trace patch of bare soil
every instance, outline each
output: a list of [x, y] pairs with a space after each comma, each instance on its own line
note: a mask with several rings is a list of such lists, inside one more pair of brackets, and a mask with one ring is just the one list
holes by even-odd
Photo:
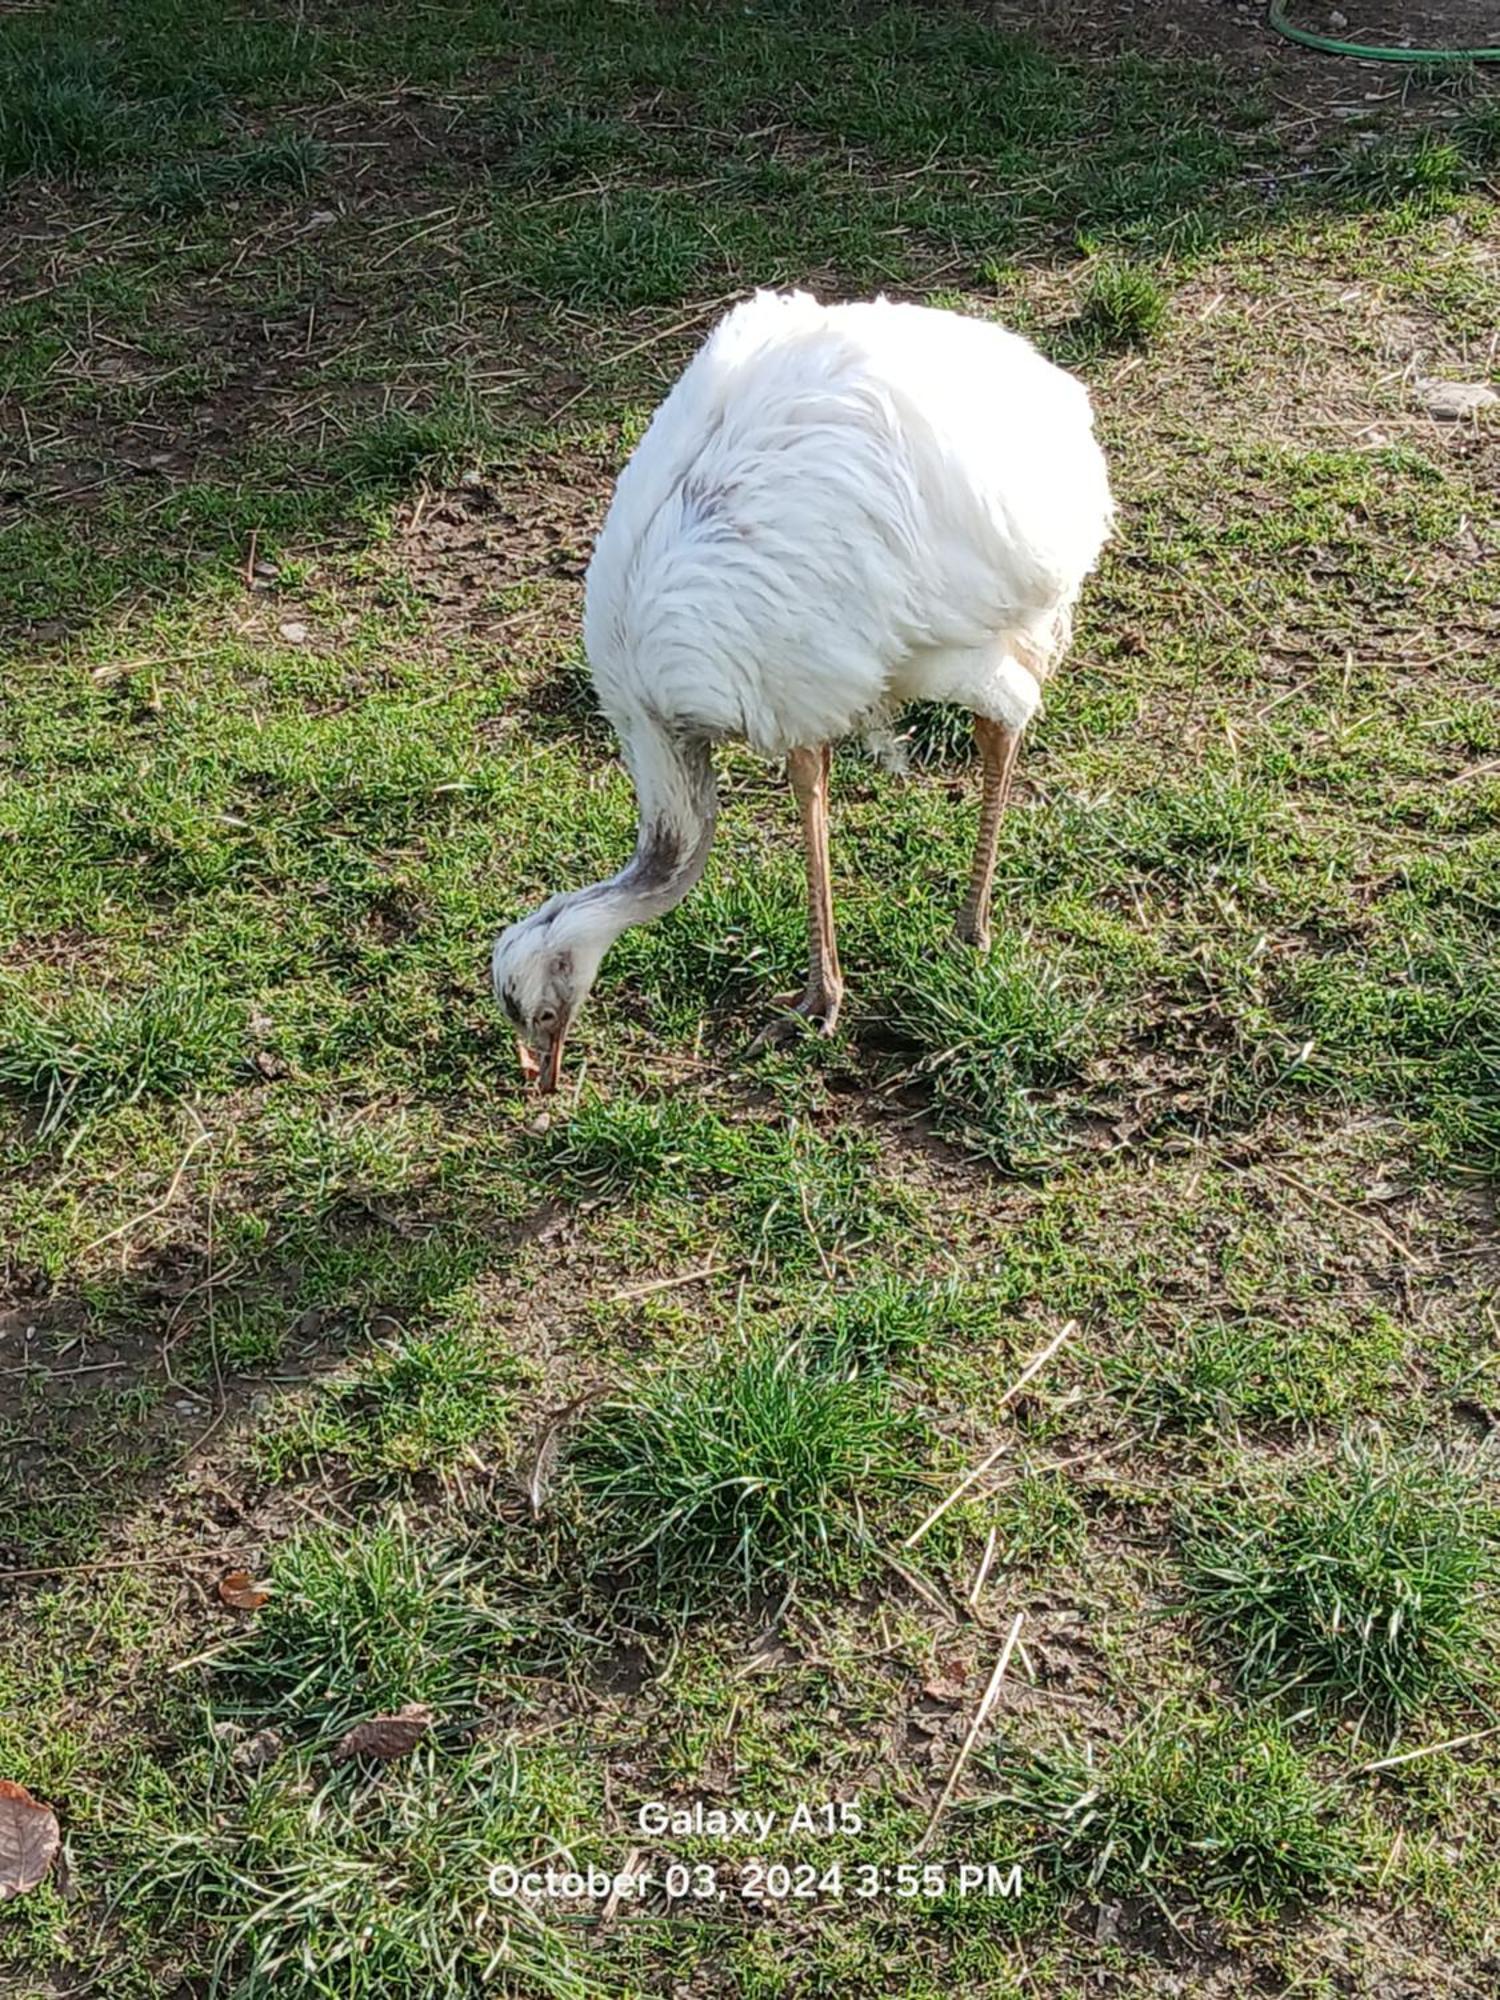
[[401, 565], [440, 622], [474, 637], [493, 638], [527, 623], [532, 604], [517, 605], [517, 597], [529, 597], [537, 606], [554, 595], [551, 585], [571, 599], [581, 585], [612, 486], [614, 466], [579, 452], [558, 452], [543, 461], [512, 465], [488, 479], [473, 473], [453, 488], [423, 492], [409, 511], [399, 538]]

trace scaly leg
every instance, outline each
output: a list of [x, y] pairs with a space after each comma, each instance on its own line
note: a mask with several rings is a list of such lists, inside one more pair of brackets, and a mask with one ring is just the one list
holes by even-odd
[[[828, 795], [831, 754], [827, 745], [817, 749], [795, 749], [788, 754], [788, 774], [799, 808], [804, 838], [808, 897], [809, 963], [807, 984], [802, 996], [787, 996], [782, 1005], [827, 1036], [834, 1032], [844, 989], [836, 945], [829, 859]], [[783, 1017], [763, 1030], [753, 1046], [756, 1050], [783, 1038], [796, 1027], [796, 1022]]]
[[983, 789], [976, 851], [966, 897], [956, 925], [959, 938], [985, 951], [991, 942], [990, 907], [1001, 818], [1007, 803], [1021, 739], [1020, 732], [988, 718], [975, 716], [975, 733], [983, 758]]

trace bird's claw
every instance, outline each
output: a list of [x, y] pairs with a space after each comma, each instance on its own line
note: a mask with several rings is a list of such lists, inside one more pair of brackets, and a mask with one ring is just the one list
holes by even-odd
[[816, 987], [799, 995], [789, 994], [777, 997], [773, 1004], [781, 1011], [754, 1038], [747, 1053], [752, 1056], [784, 1044], [800, 1034], [811, 1031], [824, 1038], [830, 1038], [835, 1032], [842, 996], [840, 991]]

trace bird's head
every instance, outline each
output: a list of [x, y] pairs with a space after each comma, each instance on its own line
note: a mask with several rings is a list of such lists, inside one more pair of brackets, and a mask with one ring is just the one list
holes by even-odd
[[592, 987], [612, 934], [603, 931], [579, 898], [556, 897], [533, 914], [511, 926], [496, 941], [491, 962], [494, 992], [517, 1035], [520, 1061], [525, 1079], [547, 1094], [558, 1089], [565, 1040]]

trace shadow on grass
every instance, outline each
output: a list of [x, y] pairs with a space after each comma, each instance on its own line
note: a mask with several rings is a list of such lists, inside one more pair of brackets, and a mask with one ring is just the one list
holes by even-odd
[[[293, 1208], [217, 1217], [218, 1240], [171, 1243], [132, 1259], [130, 1270], [21, 1300], [3, 1314], [7, 1366], [0, 1373], [0, 1451], [7, 1473], [0, 1499], [0, 1575], [31, 1582], [31, 1572], [108, 1558], [113, 1528], [212, 1442], [239, 1431], [228, 1471], [247, 1491], [315, 1462], [336, 1480], [388, 1473], [433, 1474], [482, 1439], [502, 1434], [512, 1388], [528, 1371], [509, 1327], [497, 1322], [483, 1294], [551, 1211], [535, 1209], [498, 1228], [435, 1211], [429, 1192], [419, 1221], [381, 1202], [343, 1197], [313, 1218]], [[337, 1372], [308, 1420], [298, 1419], [298, 1391]]]
[[700, 336], [720, 304], [756, 285], [813, 282], [830, 292], [975, 290], [1013, 312], [1012, 262], [1093, 256], [1075, 315], [1042, 337], [1071, 363], [1153, 337], [1168, 309], [1161, 261], [1309, 217], [1428, 213], [1457, 202], [1498, 151], [1494, 106], [1480, 99], [1440, 136], [1408, 129], [1376, 142], [1341, 125], [1315, 156], [1289, 156], [1261, 80], [1217, 63], [1130, 55], [1087, 63], [954, 12], [819, 1], [772, 10], [512, 8], [460, 5], [432, 17], [358, 5], [285, 33], [269, 19], [209, 23], [180, 0], [134, 0], [125, 8], [83, 4], [63, 23], [16, 14], [0, 24], [0, 175], [38, 226], [0, 316], [9, 351], [0, 385], [23, 422], [0, 548], [0, 624], [12, 632], [80, 633], [126, 604], [169, 601], [234, 577], [250, 551], [366, 537], [393, 495], [545, 431], [549, 409], [586, 419], [657, 395], [663, 366]]

